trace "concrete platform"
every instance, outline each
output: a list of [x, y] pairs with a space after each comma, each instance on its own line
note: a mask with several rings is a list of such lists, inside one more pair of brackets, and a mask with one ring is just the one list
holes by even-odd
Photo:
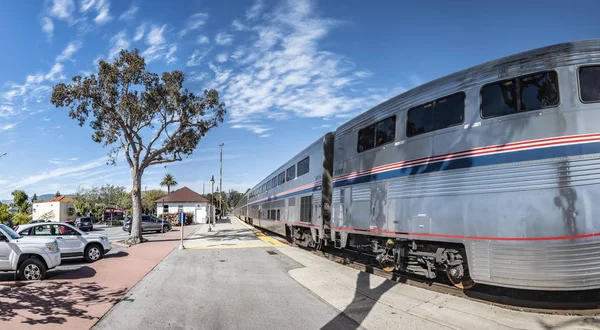
[[392, 329], [600, 329], [600, 318], [560, 316], [519, 312], [389, 281], [330, 261], [303, 250], [285, 245], [278, 240], [260, 233], [232, 217], [231, 221], [219, 223], [213, 232], [207, 232], [205, 225], [185, 242], [186, 250], [173, 252], [131, 291], [126, 300], [117, 304], [101, 321], [97, 327], [103, 329], [167, 328], [172, 329]]

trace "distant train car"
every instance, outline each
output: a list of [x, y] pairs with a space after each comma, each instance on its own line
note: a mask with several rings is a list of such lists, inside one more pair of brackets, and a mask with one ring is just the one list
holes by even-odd
[[[467, 288], [476, 283], [537, 290], [583, 290], [600, 288], [600, 204], [596, 201], [600, 196], [600, 40], [587, 40], [545, 47], [499, 59], [437, 79], [395, 97], [363, 113], [337, 129], [334, 136], [331, 207], [331, 215], [323, 217], [321, 242], [339, 247], [371, 245], [385, 271], [399, 270], [434, 278], [443, 273], [458, 287]], [[267, 196], [255, 196], [252, 203]]]
[[[326, 204], [329, 210], [331, 194], [331, 181], [333, 142], [333, 133], [328, 133], [306, 148], [250, 190], [246, 210], [246, 217], [254, 225], [285, 236], [293, 237], [301, 244], [308, 246], [316, 246], [325, 235], [323, 224], [325, 219], [328, 225], [330, 221], [328, 211], [323, 212], [323, 205]], [[243, 207], [234, 213], [241, 214]], [[326, 188], [323, 190], [323, 182]]]

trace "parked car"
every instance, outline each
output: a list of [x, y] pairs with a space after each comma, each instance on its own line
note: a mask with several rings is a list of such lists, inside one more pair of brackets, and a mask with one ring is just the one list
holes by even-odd
[[[159, 232], [169, 232], [172, 228], [171, 224], [166, 220], [162, 220], [154, 216], [148, 215], [142, 215], [142, 232], [154, 231]], [[127, 232], [131, 232], [131, 226], [132, 218], [133, 217], [129, 216], [124, 220], [122, 229]]]
[[29, 223], [31, 224], [35, 223], [39, 223], [48, 222], [47, 220], [39, 219], [35, 219], [33, 221], [32, 219]]
[[108, 236], [86, 233], [75, 227], [64, 223], [54, 223], [29, 224], [18, 226], [17, 233], [21, 236], [26, 238], [33, 237], [41, 237], [54, 238], [58, 243], [61, 253], [61, 258], [84, 257], [87, 262], [93, 262], [102, 258], [105, 254], [111, 250], [112, 245], [108, 240]]
[[64, 223], [72, 226], [76, 227], [76, 225], [74, 221], [72, 220], [68, 220], [64, 221]]
[[93, 222], [91, 218], [89, 217], [80, 217], [76, 219], [75, 222], [76, 227], [84, 231], [86, 230], [89, 231], [93, 230]]
[[49, 237], [23, 238], [9, 227], [5, 225], [0, 224], [0, 271], [17, 271], [18, 278], [21, 280], [44, 280], [47, 270], [57, 267], [61, 262], [61, 254], [56, 240]]

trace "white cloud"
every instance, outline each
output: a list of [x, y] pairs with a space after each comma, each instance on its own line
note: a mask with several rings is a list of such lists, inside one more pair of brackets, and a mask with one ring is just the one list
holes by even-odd
[[285, 120], [294, 117], [317, 118], [338, 118], [357, 114], [382, 101], [389, 97], [385, 91], [369, 92], [364, 88], [353, 92], [348, 87], [371, 75], [370, 72], [355, 69], [355, 64], [342, 55], [322, 50], [320, 44], [337, 22], [319, 16], [314, 12], [311, 1], [290, 1], [279, 5], [272, 11], [263, 15], [264, 6], [262, 2], [256, 2], [247, 13], [250, 23], [248, 42], [237, 47], [226, 64], [236, 68], [235, 71], [209, 64], [209, 68], [214, 72], [214, 79], [207, 85], [219, 88], [228, 107], [233, 128], [245, 129], [263, 136], [269, 127], [261, 122], [261, 119]]
[[138, 41], [142, 39], [144, 36], [146, 28], [146, 24], [144, 23], [142, 24], [141, 24], [137, 27], [135, 35], [133, 39], [134, 41]]
[[233, 36], [230, 34], [225, 32], [221, 32], [217, 34], [215, 38], [215, 42], [220, 45], [230, 45], [233, 41]]
[[246, 129], [254, 133], [258, 134], [262, 134], [272, 129], [266, 126], [249, 123], [239, 123], [231, 126], [232, 128], [239, 129]]
[[313, 127], [313, 129], [325, 128], [329, 128], [333, 125], [328, 124], [324, 124], [319, 126]]
[[253, 5], [253, 6], [249, 8], [246, 12], [246, 18], [252, 20], [258, 18], [264, 8], [264, 4], [263, 0], [257, 0]]
[[210, 50], [209, 48], [208, 50], [207, 50], [203, 52], [199, 50], [194, 50], [193, 54], [190, 57], [186, 64], [188, 67], [200, 65], [202, 59], [207, 55]]
[[167, 25], [158, 26], [153, 24], [150, 30], [146, 36], [146, 43], [150, 46], [142, 53], [147, 63], [159, 59], [164, 59], [168, 64], [173, 62], [177, 60], [177, 58], [173, 56], [177, 48], [176, 44], [167, 45], [166, 39], [164, 35]]
[[169, 49], [169, 50], [165, 56], [165, 57], [167, 64], [169, 64], [176, 61], [178, 59], [174, 56], [173, 56], [176, 50], [177, 50], [177, 46], [176, 45], [172, 45]]
[[208, 20], [209, 15], [206, 13], [196, 13], [187, 18], [186, 22], [185, 27], [180, 33], [181, 37], [187, 34], [188, 32], [196, 30], [201, 28], [205, 25], [207, 20]]
[[113, 17], [109, 15], [109, 13], [110, 3], [106, 0], [98, 0], [97, 3], [96, 7], [97, 11], [97, 15], [94, 19], [95, 23], [100, 25], [109, 22]]
[[126, 32], [127, 31], [123, 30], [121, 31], [111, 38], [110, 43], [110, 48], [108, 56], [109, 59], [112, 59], [119, 54], [119, 52], [123, 49], [127, 49], [130, 47], [130, 43], [128, 39], [127, 38]]
[[56, 59], [57, 62], [62, 62], [66, 60], [70, 60], [72, 55], [81, 48], [81, 43], [79, 42], [70, 42], [63, 51]]
[[199, 72], [193, 71], [188, 74], [187, 75], [187, 80], [191, 82], [198, 82], [204, 80], [205, 76], [206, 78], [206, 73], [202, 72]]
[[55, 81], [67, 78], [66, 77], [63, 73], [63, 65], [59, 63], [56, 63], [51, 69], [44, 77], [45, 80], [54, 81]]
[[237, 19], [232, 22], [232, 24], [233, 28], [238, 31], [241, 31], [248, 30], [248, 27], [247, 27], [242, 23], [238, 20]]
[[216, 60], [220, 63], [223, 63], [227, 61], [228, 59], [228, 54], [226, 53], [221, 53], [223, 54], [219, 54], [216, 56]]
[[208, 37], [203, 35], [202, 35], [198, 37], [197, 42], [200, 44], [208, 44], [210, 42]]
[[72, 161], [76, 161], [79, 159], [75, 157], [74, 157], [67, 160]]
[[42, 29], [49, 39], [52, 38], [54, 29], [54, 24], [52, 20], [48, 17], [42, 17], [41, 22]]
[[123, 21], [126, 20], [130, 20], [134, 18], [137, 13], [139, 9], [139, 8], [136, 4], [132, 4], [130, 8], [125, 12], [119, 16], [119, 20]]
[[96, 0], [81, 0], [80, 5], [80, 12], [84, 13], [91, 9], [95, 3]]
[[75, 8], [75, 4], [73, 0], [53, 0], [52, 5], [50, 9], [49, 14], [54, 17], [62, 20], [69, 21], [71, 20], [71, 16]]
[[67, 167], [63, 167], [49, 171], [25, 177], [15, 182], [10, 188], [24, 187], [44, 181], [50, 179], [61, 177], [69, 174], [78, 173], [96, 168], [102, 166], [106, 166], [106, 160], [107, 160], [104, 156], [103, 158], [85, 163], [80, 165]]
[[10, 130], [16, 126], [16, 123], [11, 123], [9, 124], [5, 124], [1, 126], [0, 127], [0, 131], [5, 131]]
[[45, 117], [41, 120], [46, 122], [51, 121], [51, 118]]

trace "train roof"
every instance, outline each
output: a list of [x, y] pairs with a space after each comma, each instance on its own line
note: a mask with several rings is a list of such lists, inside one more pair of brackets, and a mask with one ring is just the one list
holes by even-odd
[[355, 129], [387, 117], [400, 110], [404, 110], [465, 89], [476, 85], [480, 85], [528, 73], [545, 70], [556, 67], [600, 62], [600, 39], [592, 39], [564, 43], [543, 47], [504, 57], [453, 73], [426, 83], [396, 96], [366, 111], [342, 125], [336, 130], [336, 139], [342, 137]]
[[324, 139], [327, 134], [331, 134], [333, 132], [328, 132], [320, 137], [308, 146], [303, 149], [294, 156], [274, 170], [268, 176], [264, 178], [257, 184], [253, 186], [250, 190], [254, 190], [273, 178], [273, 175], [277, 175], [292, 165], [290, 162], [295, 164], [297, 160], [304, 155], [309, 153], [323, 144]]

